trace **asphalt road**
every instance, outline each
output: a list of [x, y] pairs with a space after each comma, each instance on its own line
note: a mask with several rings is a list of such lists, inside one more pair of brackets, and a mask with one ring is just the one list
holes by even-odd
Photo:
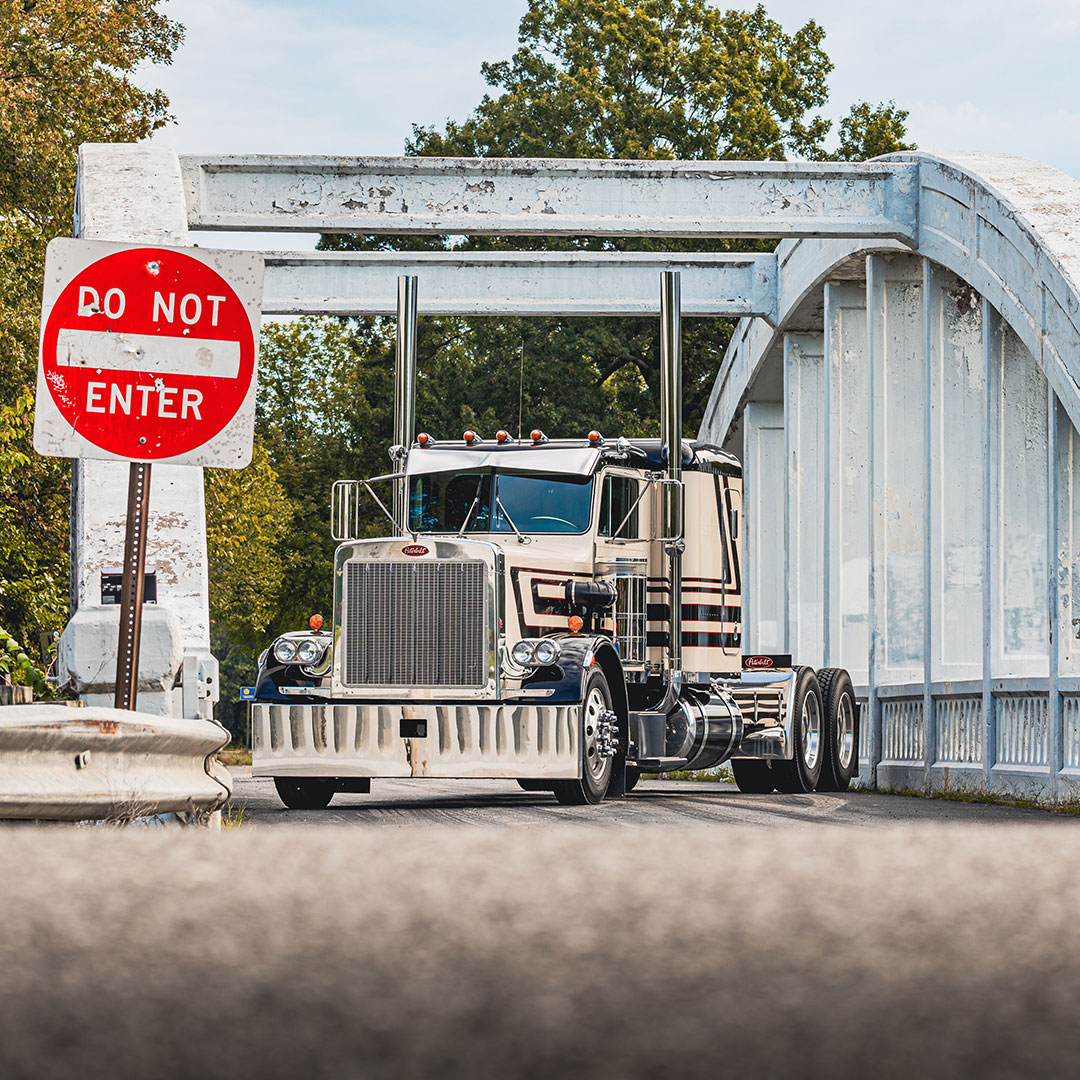
[[1052, 814], [1045, 811], [857, 792], [803, 795], [747, 795], [732, 784], [688, 781], [644, 781], [624, 799], [589, 807], [561, 807], [550, 794], [523, 792], [513, 780], [374, 780], [371, 795], [339, 793], [327, 809], [312, 811], [287, 810], [278, 799], [272, 780], [251, 778], [250, 769], [234, 769], [233, 813], [245, 807], [245, 819], [256, 825], [342, 825], [366, 827], [399, 827], [440, 824], [537, 828], [560, 824], [640, 826], [687, 825], [789, 826], [817, 824], [859, 826], [928, 822], [975, 823], [1046, 823], [1080, 829], [1080, 817]]

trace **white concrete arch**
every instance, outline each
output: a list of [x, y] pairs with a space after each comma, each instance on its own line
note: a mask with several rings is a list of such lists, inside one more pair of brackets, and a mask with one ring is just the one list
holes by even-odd
[[[917, 153], [892, 155], [880, 160], [913, 162], [918, 165], [918, 215], [914, 248], [970, 283], [1003, 316], [1040, 365], [1075, 425], [1080, 426], [1080, 181], [1046, 165], [1013, 155], [982, 153], [954, 153], [947, 156]], [[782, 241], [777, 248], [777, 318], [774, 327], [757, 317], [742, 320], [721, 366], [702, 429], [713, 437], [726, 436], [767, 354], [781, 343], [783, 329], [797, 324], [797, 313], [836, 270], [862, 253], [911, 250], [906, 244], [893, 240], [812, 239]]]
[[1080, 183], [1044, 166], [1006, 155], [908, 155], [890, 159], [918, 164], [917, 254], [900, 243], [802, 239], [778, 247], [776, 322], [743, 318], [721, 366], [701, 434], [742, 452], [747, 470], [747, 536], [760, 538], [747, 552], [747, 641], [752, 649], [792, 651], [803, 661], [852, 668], [867, 703], [863, 745], [864, 781], [917, 786], [954, 783], [1066, 794], [1080, 781], [1080, 513]]

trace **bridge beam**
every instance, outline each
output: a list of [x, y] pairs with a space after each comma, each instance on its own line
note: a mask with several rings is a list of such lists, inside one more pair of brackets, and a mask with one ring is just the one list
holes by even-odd
[[349, 157], [184, 156], [181, 162], [190, 229], [396, 234], [693, 237], [882, 237], [914, 242], [918, 217], [918, 165], [913, 162], [826, 163], [816, 162], [737, 162]]
[[659, 314], [659, 272], [678, 269], [683, 275], [683, 313], [689, 316], [758, 316], [772, 322], [776, 313], [776, 258], [774, 254], [670, 254], [602, 252], [435, 252], [407, 253], [362, 251], [358, 252], [267, 253], [263, 312], [276, 315], [394, 315], [399, 274], [419, 276], [419, 311], [425, 315], [468, 316], [508, 315], [653, 316]]

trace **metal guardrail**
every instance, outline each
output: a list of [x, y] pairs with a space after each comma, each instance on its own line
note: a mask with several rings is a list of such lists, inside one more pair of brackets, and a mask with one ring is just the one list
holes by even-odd
[[1058, 802], [1080, 798], [1080, 679], [1055, 679], [1018, 677], [985, 682], [977, 680], [878, 686], [872, 708], [863, 687], [861, 699], [863, 721], [860, 731], [860, 782], [866, 787], [885, 789], [913, 789], [929, 791], [981, 791]]
[[228, 772], [210, 758], [229, 741], [228, 731], [212, 721], [159, 716], [110, 708], [71, 709], [62, 705], [37, 704], [0, 708], [0, 819], [80, 820], [87, 819], [127, 819], [168, 813], [217, 811], [232, 793]]

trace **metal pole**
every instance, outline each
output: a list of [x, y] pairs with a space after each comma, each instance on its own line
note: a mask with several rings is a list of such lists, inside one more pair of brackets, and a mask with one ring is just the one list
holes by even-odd
[[125, 543], [124, 570], [121, 597], [121, 614], [114, 703], [116, 708], [134, 710], [136, 706], [138, 679], [138, 669], [144, 584], [151, 464], [132, 462], [130, 466]]
[[[398, 276], [396, 365], [395, 374], [394, 445], [402, 447], [407, 452], [413, 441], [415, 420], [417, 317], [417, 276]], [[406, 487], [403, 480], [394, 482], [394, 519], [400, 534], [405, 534], [407, 527]], [[394, 460], [394, 473], [403, 474], [406, 466], [405, 455]]]
[[683, 501], [681, 496], [682, 378], [681, 337], [681, 300], [680, 273], [676, 271], [663, 271], [661, 277], [660, 314], [661, 422], [662, 453], [666, 456], [667, 480], [675, 482], [667, 484], [664, 505], [664, 534], [669, 540], [666, 550], [670, 561], [670, 671], [675, 678], [681, 673], [682, 621], [681, 559], [683, 546]]

